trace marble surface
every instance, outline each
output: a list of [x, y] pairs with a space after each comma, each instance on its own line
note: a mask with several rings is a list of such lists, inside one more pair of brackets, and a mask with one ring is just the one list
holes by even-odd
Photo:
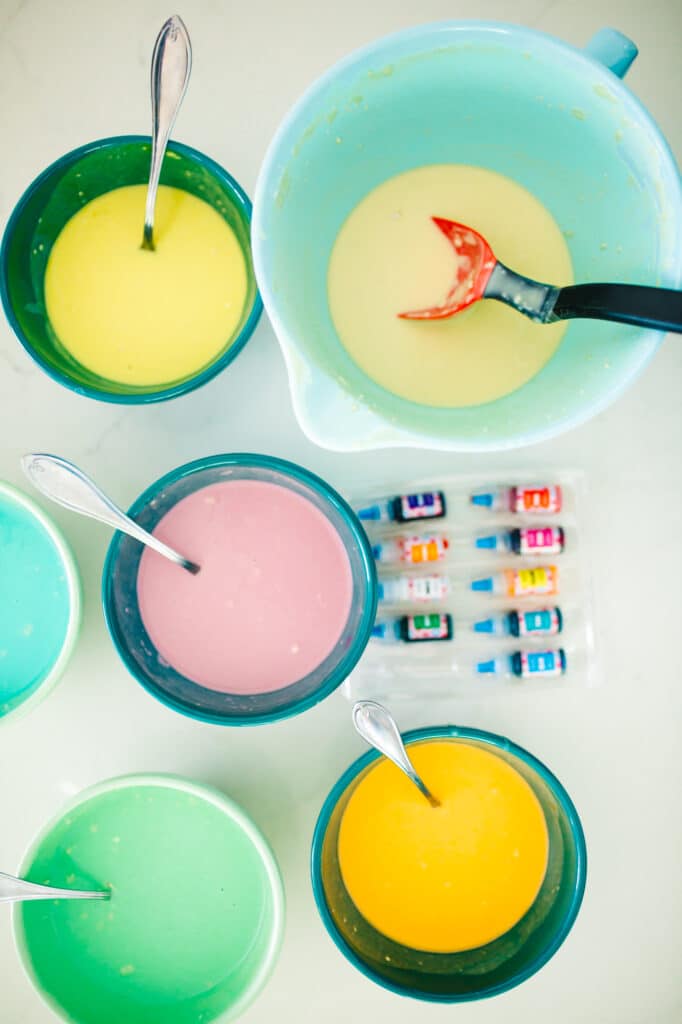
[[[339, 693], [303, 717], [262, 729], [226, 731], [184, 720], [150, 698], [125, 671], [108, 641], [99, 603], [99, 577], [108, 536], [97, 524], [54, 513], [75, 549], [83, 574], [86, 605], [81, 643], [62, 683], [36, 711], [0, 730], [0, 867], [13, 871], [31, 837], [67, 796], [100, 779], [128, 771], [171, 770], [219, 785], [241, 802], [269, 837], [282, 867], [289, 901], [285, 946], [270, 985], [242, 1020], [247, 1024], [394, 1020], [397, 1024], [429, 1024], [452, 1019], [467, 1024], [650, 1024], [677, 1024], [682, 1018], [682, 897], [679, 884], [682, 826], [678, 808], [679, 738], [682, 713], [679, 648], [682, 347], [672, 336], [633, 388], [613, 407], [579, 430], [514, 456], [513, 465], [583, 467], [588, 475], [594, 536], [593, 576], [604, 678], [602, 687], [493, 702], [450, 702], [414, 708], [401, 716], [404, 727], [449, 720], [506, 733], [546, 761], [565, 782], [583, 817], [590, 853], [589, 884], [582, 913], [560, 953], [533, 979], [501, 998], [455, 1008], [424, 1005], [390, 995], [357, 974], [337, 952], [317, 917], [308, 881], [308, 848], [318, 808], [338, 774], [363, 747], [350, 728], [347, 704]], [[46, 378], [24, 354], [5, 323], [0, 323], [0, 477], [21, 485], [18, 456], [29, 449], [53, 450], [79, 462], [125, 505], [152, 480], [182, 461], [222, 450], [262, 450], [302, 462], [342, 489], [398, 477], [499, 467], [501, 458], [391, 451], [348, 456], [318, 450], [303, 437], [293, 418], [280, 351], [266, 319], [230, 371], [196, 393], [159, 407], [118, 408], [78, 398]], [[0, 136], [2, 140], [0, 220], [5, 220], [22, 189], [38, 170], [69, 148], [101, 135], [148, 130], [148, 58], [156, 31], [170, 11], [160, 1], [104, 0], [0, 0]], [[196, 53], [193, 79], [177, 128], [177, 138], [213, 154], [252, 192], [263, 152], [280, 118], [313, 77], [346, 52], [386, 32], [411, 24], [474, 13], [462, 0], [352, 0], [329, 6], [305, 0], [283, 5], [267, 0], [236, 6], [221, 0], [186, 0], [180, 12], [189, 25]], [[612, 23], [636, 41], [642, 51], [627, 80], [664, 129], [679, 160], [682, 156], [679, 55], [682, 9], [674, 0], [515, 0], [487, 0], [476, 15], [523, 22], [581, 45], [601, 26]], [[5, 1024], [46, 1024], [52, 1019], [24, 977], [13, 949], [8, 908], [0, 908], [0, 1020]]]

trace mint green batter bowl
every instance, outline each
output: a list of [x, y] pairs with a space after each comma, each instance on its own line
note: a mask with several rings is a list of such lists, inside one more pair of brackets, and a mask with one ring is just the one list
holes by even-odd
[[217, 790], [169, 775], [136, 775], [105, 781], [78, 795], [35, 841], [19, 871], [24, 878], [65, 888], [111, 889], [110, 901], [62, 900], [17, 904], [14, 913], [15, 938], [22, 962], [33, 984], [48, 1006], [69, 1024], [222, 1024], [240, 1015], [263, 987], [277, 958], [283, 934], [284, 896], [278, 868], [266, 841], [242, 810]]
[[296, 415], [307, 436], [324, 447], [344, 451], [401, 446], [477, 451], [511, 448], [557, 435], [603, 410], [639, 374], [663, 339], [658, 332], [593, 321], [571, 321], [558, 350], [542, 371], [520, 389], [496, 401], [467, 408], [440, 409], [409, 402], [379, 387], [355, 364], [340, 343], [330, 318], [326, 286], [327, 265], [334, 240], [347, 215], [370, 190], [394, 175], [431, 163], [457, 163], [484, 166], [519, 182], [545, 205], [566, 235], [577, 281], [618, 281], [674, 287], [680, 284], [682, 265], [682, 198], [679, 175], [669, 149], [654, 121], [621, 81], [638, 50], [620, 33], [604, 29], [581, 51], [549, 36], [519, 26], [473, 21], [421, 25], [380, 40], [344, 59], [311, 87], [281, 125], [268, 151], [257, 185], [252, 232], [255, 266], [259, 287], [285, 356]]

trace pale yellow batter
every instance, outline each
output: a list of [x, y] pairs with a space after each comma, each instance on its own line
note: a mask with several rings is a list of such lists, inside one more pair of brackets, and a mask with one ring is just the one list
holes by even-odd
[[170, 384], [195, 374], [215, 360], [231, 343], [241, 318], [247, 294], [247, 273], [244, 255], [232, 228], [209, 204], [182, 190], [161, 186], [158, 194], [154, 230], [155, 252], [141, 250], [146, 186], [136, 185], [113, 190], [89, 202], [67, 222], [50, 253], [45, 278], [45, 301], [50, 322], [62, 345], [84, 366], [106, 380], [141, 386]]
[[407, 399], [430, 406], [467, 406], [491, 401], [513, 391], [539, 372], [558, 346], [566, 325], [538, 325], [497, 301], [483, 301], [449, 319], [438, 321], [409, 321], [398, 319], [398, 312], [442, 304], [454, 281], [455, 254], [451, 245], [430, 219], [436, 215], [470, 225], [488, 240], [496, 256], [510, 268], [539, 281], [566, 286], [573, 281], [570, 256], [561, 231], [547, 210], [527, 190], [500, 174], [467, 165], [444, 164], [423, 167], [389, 179], [367, 195], [344, 222], [331, 253], [328, 275], [328, 293], [331, 315], [342, 344], [360, 367], [382, 387]]

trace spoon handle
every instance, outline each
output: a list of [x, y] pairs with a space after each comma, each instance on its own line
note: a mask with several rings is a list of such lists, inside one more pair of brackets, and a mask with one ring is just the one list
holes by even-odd
[[199, 568], [139, 526], [108, 498], [84, 472], [65, 459], [45, 453], [32, 453], [24, 456], [21, 461], [23, 470], [36, 488], [49, 499], [70, 510], [94, 519], [124, 533], [192, 572], [196, 573]]
[[187, 29], [179, 16], [173, 16], [165, 22], [157, 38], [153, 52], [151, 70], [152, 126], [152, 142], [150, 175], [146, 200], [143, 248], [154, 250], [153, 230], [156, 199], [164, 155], [172, 129], [187, 88], [191, 69], [191, 46]]
[[660, 330], [682, 333], [682, 291], [627, 284], [592, 283], [574, 285], [560, 289], [548, 318], [548, 322], [565, 319], [582, 318], [605, 320]]
[[26, 881], [4, 873], [0, 872], [0, 903], [33, 900], [42, 900], [59, 898], [108, 900], [111, 895], [110, 890], [100, 891], [87, 891], [56, 888]]
[[432, 794], [417, 773], [409, 758], [394, 718], [384, 706], [374, 701], [357, 701], [353, 708], [353, 720], [356, 730], [363, 739], [389, 759], [404, 772], [433, 806], [439, 806], [440, 802]]

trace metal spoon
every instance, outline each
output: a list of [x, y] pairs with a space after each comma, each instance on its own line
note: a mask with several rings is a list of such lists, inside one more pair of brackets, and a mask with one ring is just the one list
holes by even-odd
[[187, 29], [177, 14], [166, 21], [157, 38], [153, 52], [151, 70], [152, 124], [152, 145], [149, 184], [146, 200], [142, 249], [154, 251], [153, 233], [155, 206], [162, 164], [172, 128], [187, 88], [191, 69], [191, 45]]
[[532, 280], [510, 269], [497, 260], [487, 240], [471, 227], [441, 217], [432, 217], [433, 222], [451, 243], [456, 256], [455, 281], [442, 305], [398, 314], [402, 319], [421, 320], [444, 319], [457, 313], [481, 299], [494, 299], [505, 303], [536, 322], [546, 324], [568, 319], [580, 318], [604, 320], [660, 330], [682, 333], [682, 291], [621, 283], [585, 283], [561, 288]]
[[440, 801], [431, 793], [417, 773], [409, 758], [396, 723], [389, 711], [382, 705], [373, 701], [359, 701], [354, 704], [352, 713], [353, 721], [356, 730], [362, 738], [401, 769], [427, 799], [434, 808], [440, 806]]
[[33, 453], [22, 456], [21, 463], [23, 471], [35, 487], [49, 499], [70, 510], [90, 517], [126, 534], [157, 552], [193, 574], [200, 572], [200, 566], [181, 555], [138, 525], [107, 497], [85, 473], [69, 461], [53, 455], [42, 453]]
[[31, 882], [0, 872], [0, 903], [4, 903], [33, 900], [62, 899], [82, 899], [109, 900], [111, 896], [111, 890], [97, 891], [87, 891], [56, 888]]

